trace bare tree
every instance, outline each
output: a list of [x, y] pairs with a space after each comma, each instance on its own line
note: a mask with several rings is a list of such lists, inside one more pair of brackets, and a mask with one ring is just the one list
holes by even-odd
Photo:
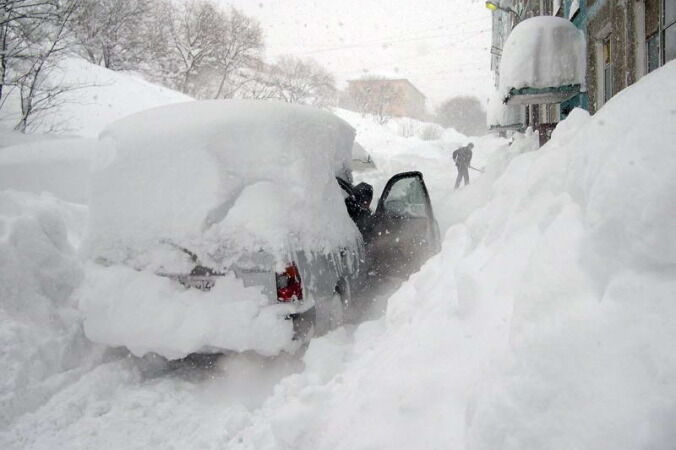
[[214, 65], [220, 79], [214, 98], [227, 98], [232, 97], [240, 84], [232, 81], [233, 75], [238, 71], [243, 71], [240, 76], [249, 72], [247, 69], [257, 66], [260, 60], [263, 47], [262, 34], [259, 23], [234, 8], [231, 8], [229, 16], [225, 16], [224, 32], [218, 36], [217, 47], [214, 56]]
[[222, 13], [212, 2], [204, 0], [191, 0], [179, 7], [174, 14], [174, 19], [171, 23], [171, 44], [170, 48], [175, 55], [178, 62], [175, 75], [174, 83], [175, 87], [182, 92], [195, 95], [200, 87], [195, 83], [201, 70], [208, 69], [214, 64], [220, 35], [225, 32], [224, 22]]
[[[46, 81], [56, 66], [60, 56], [66, 53], [70, 46], [68, 26], [78, 5], [77, 0], [7, 0], [0, 3], [0, 44], [2, 48], [2, 56], [0, 72], [0, 78], [2, 89], [8, 86], [17, 90], [20, 99], [21, 115], [15, 129], [25, 133], [31, 123], [43, 113], [57, 106], [62, 99], [62, 94], [73, 87]], [[4, 99], [0, 99], [0, 107], [4, 106]]]
[[364, 114], [371, 114], [378, 123], [383, 124], [387, 122], [392, 114], [392, 110], [394, 105], [401, 102], [403, 93], [393, 85], [385, 78], [373, 76], [368, 76], [349, 84], [348, 95], [352, 108]]
[[231, 98], [243, 84], [251, 80], [251, 68], [256, 66], [261, 59], [263, 44], [262, 34], [259, 23], [233, 7], [226, 11], [220, 8], [215, 0], [188, 0], [182, 3], [171, 0], [80, 0], [80, 6], [71, 22], [80, 54], [91, 62], [115, 70], [137, 70], [154, 81], [199, 98]]
[[142, 53], [143, 44], [140, 38], [144, 19], [150, 12], [151, 2], [140, 0], [80, 0], [78, 9], [74, 15], [70, 25], [74, 32], [80, 54], [90, 62], [115, 70], [135, 68]]
[[138, 31], [142, 49], [141, 53], [143, 57], [139, 59], [135, 68], [145, 75], [152, 81], [176, 89], [176, 82], [174, 74], [178, 71], [180, 62], [172, 42], [173, 21], [175, 20], [176, 13], [174, 4], [169, 0], [148, 0], [150, 7], [141, 27]]
[[272, 81], [274, 77], [272, 68], [273, 67], [260, 60], [254, 62], [252, 66], [237, 71], [231, 78], [229, 82], [229, 98], [234, 98], [264, 100], [276, 99], [279, 100], [279, 94], [277, 89]]
[[337, 91], [334, 78], [327, 70], [312, 59], [303, 60], [295, 57], [286, 56], [279, 59], [277, 63], [271, 67], [271, 82], [278, 98], [289, 103], [295, 103], [323, 107], [336, 105]]
[[16, 81], [10, 72], [19, 62], [28, 57], [28, 53], [35, 40], [35, 35], [40, 29], [40, 25], [49, 21], [59, 5], [56, 1], [26, 0], [0, 0], [0, 108], [4, 103], [4, 96], [7, 87], [16, 86]]
[[177, 6], [169, 0], [155, 0], [152, 13], [151, 25], [147, 27], [143, 40], [152, 61], [140, 64], [140, 69], [162, 83], [180, 91], [199, 98], [231, 98], [246, 80], [245, 76], [251, 74], [250, 68], [255, 67], [260, 60], [263, 47], [262, 33], [258, 22], [233, 8], [226, 12], [220, 8], [213, 0], [191, 0]]
[[457, 96], [449, 99], [442, 103], [437, 110], [436, 115], [436, 122], [445, 127], [450, 127], [468, 136], [476, 136], [486, 134], [487, 130], [486, 125], [486, 113], [482, 106], [480, 101], [476, 97], [468, 96]]

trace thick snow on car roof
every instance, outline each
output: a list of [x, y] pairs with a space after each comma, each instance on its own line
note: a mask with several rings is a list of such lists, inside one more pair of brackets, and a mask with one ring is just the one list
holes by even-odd
[[150, 254], [169, 243], [191, 249], [204, 259], [221, 262], [237, 253], [264, 250], [276, 256], [295, 251], [330, 252], [341, 246], [353, 244], [359, 235], [345, 210], [335, 175], [349, 176], [354, 131], [351, 126], [331, 113], [307, 107], [276, 102], [211, 100], [168, 105], [138, 113], [113, 123], [100, 136], [101, 146], [93, 165], [88, 246], [89, 255], [113, 262], [134, 261], [136, 265], [154, 265]]

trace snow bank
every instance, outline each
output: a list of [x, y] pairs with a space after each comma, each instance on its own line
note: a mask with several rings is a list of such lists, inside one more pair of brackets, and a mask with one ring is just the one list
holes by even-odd
[[33, 134], [27, 134], [21, 133], [17, 131], [11, 130], [6, 130], [0, 129], [0, 149], [21, 144], [36, 142], [43, 140], [53, 139], [54, 137], [49, 135]]
[[43, 192], [49, 192], [64, 200], [79, 203], [87, 203], [89, 195], [88, 189], [91, 163], [98, 141], [94, 139], [78, 138], [49, 138], [20, 144], [0, 149], [0, 189], [11, 189], [39, 194]]
[[[37, 133], [57, 133], [95, 137], [111, 122], [140, 111], [166, 104], [191, 101], [191, 97], [164, 87], [148, 82], [133, 73], [117, 72], [90, 63], [80, 58], [74, 57], [64, 59], [57, 68], [50, 73], [47, 80], [48, 84], [75, 88], [59, 96], [59, 107], [45, 114], [31, 131]], [[18, 122], [20, 109], [19, 99], [16, 91], [9, 91], [0, 121], [0, 127], [11, 128]]]
[[79, 315], [70, 296], [83, 276], [72, 245], [78, 242], [77, 230], [81, 228], [86, 212], [81, 206], [68, 204], [47, 195], [38, 196], [4, 190], [0, 195], [0, 349], [0, 367], [0, 428], [6, 426], [18, 415], [36, 407], [66, 382], [72, 374], [65, 373], [83, 365], [82, 356], [90, 351], [79, 324]]
[[[125, 346], [139, 357], [152, 351], [173, 360], [194, 353], [222, 349], [272, 355], [297, 348], [288, 314], [299, 312], [296, 305], [277, 303], [262, 286], [248, 288], [230, 272], [257, 258], [256, 269], [271, 271], [288, 262], [320, 255], [331, 255], [346, 247], [357, 248], [360, 237], [345, 208], [336, 175], [349, 179], [354, 130], [345, 122], [327, 112], [275, 102], [235, 101], [205, 101], [166, 106], [140, 113], [112, 124], [101, 136], [101, 146], [93, 165], [89, 223], [84, 255], [106, 267], [91, 263], [86, 270], [86, 278], [78, 295], [85, 318], [85, 332], [91, 340], [113, 346]], [[189, 273], [195, 264], [179, 247], [193, 251], [202, 265], [227, 272], [209, 292], [183, 288], [180, 284], [155, 273]], [[310, 308], [312, 297], [304, 305]]]
[[559, 17], [547, 16], [538, 16], [521, 21], [510, 33], [505, 43], [501, 59], [499, 87], [500, 93], [504, 99], [512, 88], [517, 89], [526, 87], [537, 88], [545, 88], [579, 84], [585, 91], [586, 55], [586, 42], [584, 33], [567, 20]]
[[470, 448], [611, 448], [626, 449], [674, 447], [673, 420], [676, 414], [676, 361], [674, 354], [676, 307], [673, 300], [676, 289], [676, 250], [674, 230], [676, 213], [676, 154], [671, 151], [676, 134], [673, 112], [676, 106], [676, 63], [671, 63], [618, 94], [592, 118], [579, 110], [562, 123], [540, 157], [529, 163], [526, 187], [502, 185], [506, 194], [521, 192], [510, 222], [525, 220], [535, 224], [538, 238], [514, 294], [514, 307], [510, 336], [512, 349], [481, 384], [474, 405], [469, 436]]
[[85, 317], [84, 327], [87, 337], [95, 342], [125, 347], [138, 357], [153, 352], [170, 359], [178, 359], [192, 353], [224, 349], [235, 351], [253, 350], [262, 355], [277, 355], [281, 350], [293, 351], [297, 343], [292, 341], [293, 333], [292, 321], [282, 319], [293, 311], [288, 304], [269, 305], [267, 296], [262, 295], [259, 288], [247, 287], [232, 274], [221, 278], [211, 290], [206, 292], [195, 289], [181, 289], [176, 282], [145, 271], [139, 272], [123, 266], [101, 267], [95, 264], [86, 266], [86, 278], [77, 296], [80, 300], [79, 306]]
[[354, 245], [358, 232], [343, 208], [336, 208], [343, 200], [334, 176], [348, 177], [354, 132], [348, 124], [329, 113], [305, 107], [273, 102], [238, 101], [202, 101], [167, 106], [143, 112], [114, 123], [101, 136], [102, 148], [96, 159], [93, 173], [88, 252], [92, 258], [100, 257], [112, 262], [131, 262], [135, 265], [157, 267], [149, 258], [151, 251], [169, 242], [189, 248], [198, 253], [204, 263], [227, 264], [227, 260], [243, 253], [264, 250], [280, 258], [294, 251], [329, 252], [341, 247]]
[[676, 412], [676, 359], [672, 348], [676, 339], [675, 267], [676, 167], [674, 112], [676, 108], [676, 62], [672, 62], [616, 96], [593, 117], [577, 109], [559, 125], [550, 142], [539, 151], [517, 154], [493, 186], [490, 200], [464, 223], [448, 229], [442, 249], [390, 299], [385, 319], [362, 325], [355, 334], [353, 351], [331, 352], [344, 339], [336, 333], [313, 342], [306, 355], [306, 372], [285, 379], [251, 422], [230, 441], [232, 448], [329, 448], [608, 449], [671, 449], [675, 438], [673, 423]]

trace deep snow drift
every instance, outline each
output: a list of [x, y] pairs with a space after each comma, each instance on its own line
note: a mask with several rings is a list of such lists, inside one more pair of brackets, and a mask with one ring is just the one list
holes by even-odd
[[306, 354], [306, 372], [287, 378], [255, 416], [253, 423], [229, 441], [233, 448], [335, 448], [608, 449], [673, 448], [676, 411], [676, 359], [672, 348], [676, 339], [676, 240], [676, 155], [672, 148], [676, 135], [676, 63], [671, 63], [618, 94], [592, 118], [578, 110], [559, 125], [552, 139], [542, 150], [516, 156], [493, 186], [489, 203], [447, 233], [441, 254], [433, 258], [390, 299], [385, 319], [359, 327], [349, 351], [327, 358], [328, 349], [345, 339], [338, 333], [312, 343], [319, 351]]
[[90, 164], [97, 145], [96, 137], [110, 123], [133, 113], [165, 104], [192, 101], [190, 97], [170, 89], [149, 83], [134, 75], [112, 71], [77, 58], [68, 58], [63, 61], [61, 67], [51, 73], [48, 82], [80, 87], [64, 94], [62, 105], [45, 113], [40, 126], [30, 132], [50, 134], [22, 134], [11, 130], [19, 118], [19, 104], [16, 92], [9, 89], [0, 118], [0, 189], [11, 189], [37, 193], [50, 192], [63, 200], [80, 203], [88, 203]]
[[[92, 160], [98, 144], [98, 140], [90, 138], [54, 138], [46, 139], [43, 135], [41, 139], [31, 142], [0, 148], [0, 189], [10, 189], [39, 194], [43, 192], [48, 192], [63, 200], [84, 204], [89, 200], [89, 180]], [[0, 133], [0, 139], [5, 135]]]
[[[299, 347], [293, 336], [292, 321], [283, 319], [298, 310], [291, 303], [280, 303], [263, 292], [265, 286], [245, 286], [245, 281], [235, 277], [233, 266], [247, 264], [265, 275], [264, 270], [281, 272], [288, 261], [297, 261], [301, 252], [308, 258], [337, 254], [343, 248], [359, 249], [361, 239], [345, 208], [335, 208], [344, 202], [335, 176], [348, 180], [354, 131], [347, 123], [327, 112], [279, 102], [232, 101], [202, 101], [166, 106], [138, 113], [112, 124], [101, 134], [101, 146], [93, 165], [87, 239], [84, 252], [89, 259], [103, 264], [89, 264], [79, 297], [87, 336], [96, 342], [127, 347], [139, 357], [151, 351], [171, 359], [182, 358], [191, 353], [213, 349], [239, 351], [252, 350], [267, 356]], [[196, 263], [182, 249], [189, 249], [202, 265], [226, 273], [209, 292], [184, 288], [179, 282], [156, 274], [189, 274]], [[307, 309], [313, 299], [306, 294]], [[253, 266], [255, 258], [265, 261]]]
[[[244, 252], [265, 251], [278, 258], [294, 251], [330, 252], [342, 246], [351, 247], [357, 238], [357, 230], [346, 212], [333, 206], [342, 202], [342, 195], [335, 177], [349, 178], [354, 130], [345, 122], [329, 113], [311, 108], [278, 102], [211, 100], [164, 106], [139, 113], [113, 123], [101, 134], [102, 145], [94, 164], [87, 252], [91, 258], [103, 258], [111, 263], [125, 262], [135, 267], [159, 270], [157, 259], [148, 254], [165, 248], [175, 251], [167, 242], [189, 249], [198, 254], [202, 262], [212, 267], [225, 267]], [[168, 266], [166, 260], [162, 266], [164, 271], [187, 270]]]
[[671, 449], [676, 438], [673, 425], [676, 415], [676, 303], [676, 244], [675, 239], [676, 143], [676, 62], [670, 63], [614, 97], [593, 118], [578, 110], [558, 126], [551, 141], [539, 151], [532, 151], [532, 136], [518, 139], [511, 146], [485, 158], [486, 173], [468, 188], [451, 193], [453, 169], [442, 169], [450, 157], [442, 142], [407, 141], [385, 130], [377, 138], [376, 125], [354, 119], [358, 139], [377, 161], [376, 184], [398, 168], [416, 164], [424, 168], [438, 217], [449, 225], [441, 251], [391, 297], [385, 317], [314, 340], [303, 358], [303, 368], [281, 359], [263, 359], [245, 355], [223, 359], [216, 369], [183, 374], [149, 370], [141, 360], [121, 358], [72, 374], [48, 401], [35, 401], [30, 409], [9, 409], [11, 426], [0, 428], [0, 448], [188, 447], [266, 449], [366, 448], [566, 449]]
[[[44, 113], [38, 125], [30, 133], [55, 133], [91, 137], [96, 137], [109, 123], [139, 111], [165, 104], [192, 101], [191, 97], [165, 87], [147, 82], [138, 75], [110, 70], [90, 63], [80, 58], [74, 57], [64, 59], [57, 68], [50, 72], [47, 83], [72, 88], [59, 97], [59, 106]], [[12, 129], [20, 116], [19, 98], [16, 91], [10, 90], [0, 117], [0, 129]]]
[[0, 349], [0, 430], [9, 424], [14, 417], [38, 407], [54, 392], [86, 370], [88, 364], [82, 357], [90, 353], [90, 345], [82, 332], [80, 314], [71, 295], [82, 279], [82, 269], [74, 251], [80, 240], [86, 218], [86, 207], [67, 203], [46, 194], [41, 196], [4, 190], [0, 195]]

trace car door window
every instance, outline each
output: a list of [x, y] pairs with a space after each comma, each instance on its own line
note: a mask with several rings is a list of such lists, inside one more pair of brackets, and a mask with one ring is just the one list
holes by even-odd
[[383, 209], [386, 214], [402, 217], [417, 218], [425, 218], [428, 216], [427, 207], [427, 198], [420, 178], [416, 177], [407, 177], [396, 180], [391, 187], [383, 203]]
[[397, 174], [390, 179], [384, 189], [378, 204], [371, 228], [366, 236], [367, 255], [374, 276], [384, 276], [405, 277], [417, 270], [428, 257], [439, 250], [439, 233], [429, 197], [421, 172], [414, 171]]

